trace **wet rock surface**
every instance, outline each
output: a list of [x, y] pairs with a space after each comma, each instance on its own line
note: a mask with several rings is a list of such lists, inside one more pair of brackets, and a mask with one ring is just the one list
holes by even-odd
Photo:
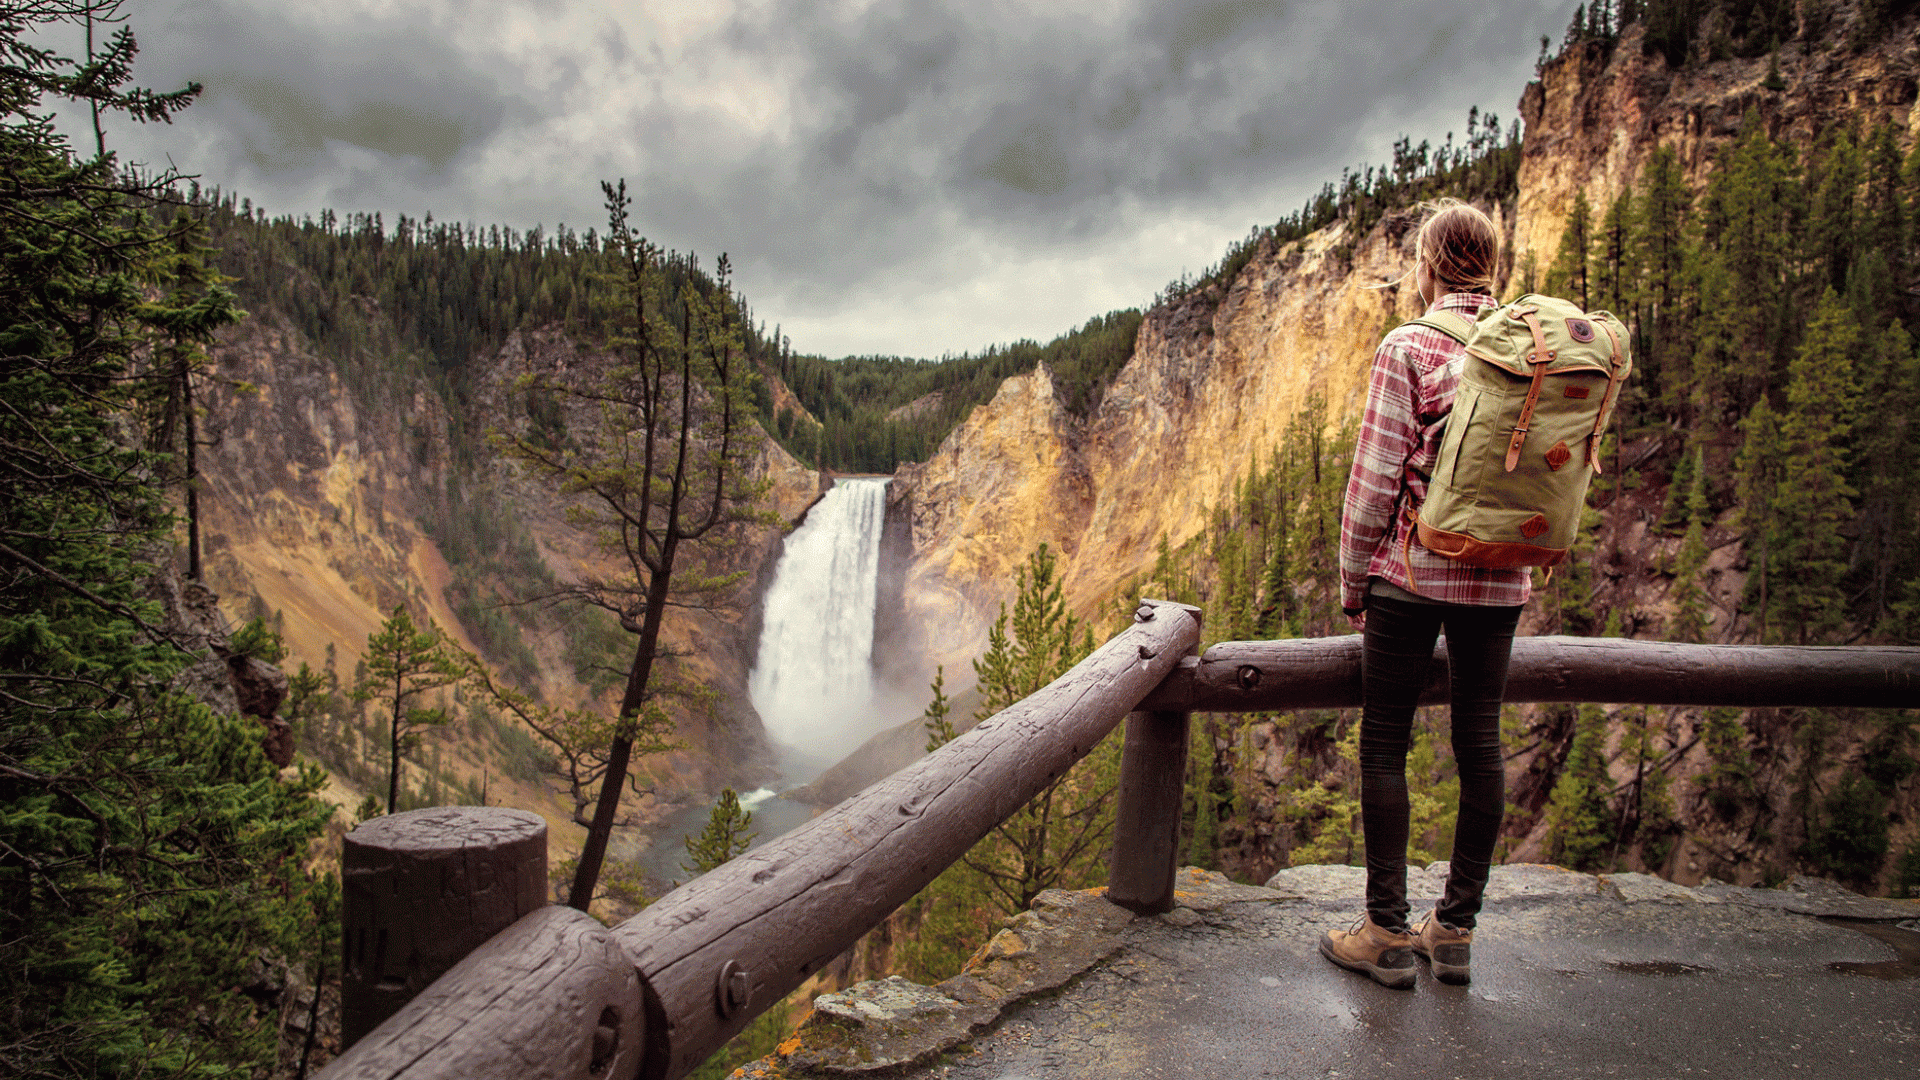
[[[1920, 1074], [1919, 902], [1862, 897], [1825, 882], [1801, 878], [1773, 890], [1714, 885], [1690, 889], [1641, 874], [1588, 875], [1547, 866], [1496, 867], [1476, 936], [1471, 985], [1445, 986], [1423, 973], [1412, 992], [1390, 990], [1330, 965], [1316, 953], [1316, 937], [1357, 915], [1363, 878], [1355, 867], [1311, 867], [1282, 871], [1263, 889], [1191, 869], [1180, 872], [1174, 912], [1135, 919], [1087, 893], [1051, 910], [1048, 941], [1025, 943], [1033, 965], [1055, 944], [1073, 951], [1048, 968], [1057, 989], [1041, 992], [1002, 985], [998, 997], [924, 1012], [928, 1000], [891, 987], [917, 1019], [873, 1024], [895, 1053], [904, 1028], [925, 1024], [911, 1059], [895, 1057], [886, 1075], [1014, 1080], [1093, 1077], [1504, 1077], [1793, 1076], [1904, 1077]], [[861, 1052], [863, 1025], [833, 1017], [841, 1065], [795, 1053], [751, 1067], [760, 1076], [848, 1075]], [[1445, 866], [1412, 873], [1416, 912], [1438, 892]], [[786, 1049], [807, 1047], [819, 1013]], [[955, 979], [931, 995], [955, 1000]]]

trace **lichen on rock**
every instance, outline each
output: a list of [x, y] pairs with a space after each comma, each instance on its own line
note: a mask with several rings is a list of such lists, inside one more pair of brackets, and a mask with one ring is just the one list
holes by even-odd
[[735, 1070], [735, 1077], [860, 1075], [895, 1069], [953, 1049], [994, 1023], [1008, 1007], [1033, 996], [1059, 989], [1121, 948], [1120, 932], [1134, 919], [1134, 914], [1105, 900], [1103, 889], [1074, 892], [1051, 890], [1040, 893], [1029, 910], [1016, 915], [968, 961], [962, 973], [930, 989], [896, 976], [864, 982], [839, 992], [820, 996], [793, 1036], [770, 1057]]

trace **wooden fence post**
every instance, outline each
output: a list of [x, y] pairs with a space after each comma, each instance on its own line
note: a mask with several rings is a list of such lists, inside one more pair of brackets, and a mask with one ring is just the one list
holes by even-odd
[[[1107, 897], [1111, 902], [1142, 914], [1159, 914], [1172, 909], [1191, 714], [1185, 711], [1140, 711], [1129, 714], [1126, 724]], [[1135, 616], [1136, 620], [1156, 618], [1154, 608], [1143, 605]], [[1202, 617], [1199, 608], [1188, 608], [1197, 624]]]
[[545, 820], [530, 812], [493, 807], [439, 807], [374, 818], [345, 836], [343, 856], [342, 1050], [354, 1044], [474, 950], [530, 912], [548, 904]]

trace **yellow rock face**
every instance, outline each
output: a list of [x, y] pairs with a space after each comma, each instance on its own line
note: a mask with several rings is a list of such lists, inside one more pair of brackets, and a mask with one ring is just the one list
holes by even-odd
[[1196, 297], [1153, 313], [1142, 326], [1134, 358], [1115, 380], [1093, 417], [1082, 423], [1059, 404], [1047, 369], [1008, 379], [992, 403], [976, 410], [925, 465], [903, 467], [890, 497], [911, 522], [913, 557], [904, 596], [908, 624], [919, 628], [927, 655], [957, 671], [979, 652], [1000, 603], [1012, 600], [1014, 570], [1043, 541], [1061, 554], [1068, 601], [1082, 616], [1096, 616], [1119, 583], [1151, 566], [1161, 534], [1176, 546], [1206, 527], [1208, 508], [1224, 498], [1258, 455], [1264, 462], [1306, 397], [1317, 390], [1328, 398], [1334, 426], [1362, 406], [1371, 351], [1390, 320], [1414, 316], [1410, 288], [1365, 289], [1362, 285], [1398, 278], [1410, 265], [1404, 221], [1396, 221], [1355, 245], [1342, 223], [1248, 263], [1217, 306]]

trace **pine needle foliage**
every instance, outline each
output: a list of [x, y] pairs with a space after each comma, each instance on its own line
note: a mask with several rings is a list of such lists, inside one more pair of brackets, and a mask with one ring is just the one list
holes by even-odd
[[699, 835], [688, 835], [683, 841], [690, 861], [681, 864], [682, 870], [694, 874], [704, 874], [730, 861], [750, 847], [757, 834], [750, 831], [754, 815], [742, 807], [737, 793], [731, 788], [724, 788], [711, 810], [708, 821]]
[[[1109, 737], [1082, 763], [1045, 788], [964, 857], [966, 866], [983, 877], [1005, 915], [1025, 911], [1040, 892], [1049, 888], [1082, 886], [1102, 869], [1112, 822], [1112, 796], [1118, 765], [1118, 737]], [[1015, 572], [1016, 598], [1011, 617], [1004, 606], [990, 631], [988, 651], [974, 663], [981, 699], [976, 716], [981, 721], [1032, 695], [1063, 674], [1095, 649], [1091, 628], [1066, 609], [1056, 556], [1042, 543]]]
[[[165, 388], [147, 362], [179, 343], [199, 343], [240, 316], [230, 295], [195, 270], [190, 222], [170, 230], [150, 211], [168, 183], [126, 176], [100, 135], [78, 152], [46, 115], [54, 99], [134, 121], [164, 121], [190, 103], [198, 87], [160, 94], [129, 84], [136, 43], [116, 3], [87, 0], [0, 3], [0, 288], [0, 608], [0, 1075], [45, 1077], [232, 1076], [272, 1066], [279, 1027], [244, 991], [265, 956], [301, 963], [311, 956], [318, 886], [300, 864], [329, 811], [312, 796], [325, 778], [311, 769], [285, 781], [264, 755], [254, 721], [219, 713], [171, 687], [195, 655], [166, 629], [144, 585], [170, 553], [172, 460], [136, 440]], [[45, 44], [76, 24], [103, 38], [90, 58], [69, 57]]]
[[429, 693], [455, 685], [468, 677], [469, 669], [463, 654], [430, 619], [426, 627], [418, 627], [404, 604], [398, 604], [366, 642], [363, 672], [348, 695], [355, 702], [377, 702], [387, 712], [389, 737], [389, 780], [386, 812], [391, 815], [398, 809], [402, 761], [419, 748], [425, 728], [444, 726], [453, 716], [446, 706], [419, 703]]

